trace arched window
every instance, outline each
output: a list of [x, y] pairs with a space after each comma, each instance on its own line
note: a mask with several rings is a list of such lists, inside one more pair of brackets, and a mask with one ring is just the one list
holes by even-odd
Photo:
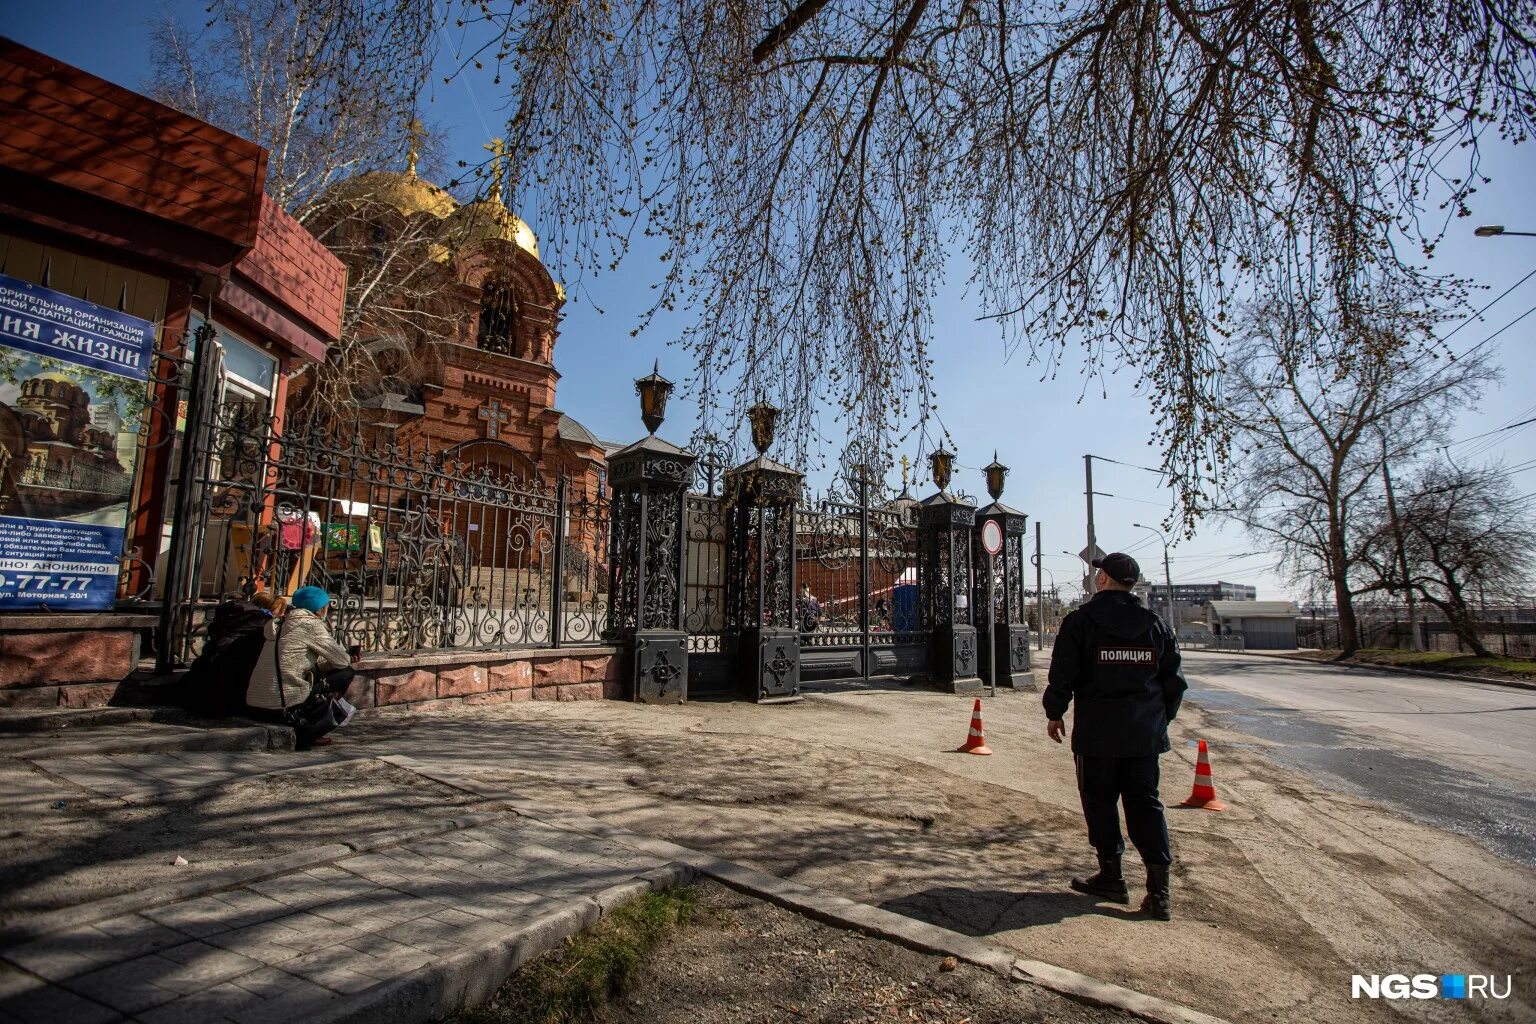
[[386, 258], [391, 240], [391, 231], [387, 225], [377, 222], [373, 222], [368, 225], [369, 241], [369, 250], [374, 263], [383, 263]]
[[509, 355], [517, 355], [515, 348], [515, 334], [519, 313], [517, 300], [511, 286], [501, 283], [487, 283], [482, 290], [482, 301], [477, 336], [477, 347], [483, 350]]

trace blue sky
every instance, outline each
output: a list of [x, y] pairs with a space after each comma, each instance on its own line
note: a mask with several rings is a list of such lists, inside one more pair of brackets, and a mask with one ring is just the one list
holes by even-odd
[[[1082, 565], [1061, 551], [1079, 551], [1085, 543], [1082, 455], [1090, 453], [1130, 465], [1095, 462], [1095, 489], [1115, 496], [1096, 498], [1096, 528], [1101, 546], [1133, 550], [1148, 577], [1162, 579], [1161, 545], [1133, 522], [1159, 526], [1169, 507], [1156, 474], [1132, 467], [1157, 465], [1150, 410], [1128, 372], [1106, 378], [1107, 397], [1070, 361], [1050, 380], [1020, 357], [1007, 361], [995, 328], [975, 319], [980, 309], [963, 294], [963, 280], [951, 280], [934, 311], [939, 411], [959, 457], [958, 483], [974, 494], [984, 493], [978, 470], [994, 453], [1013, 470], [1005, 500], [1043, 523], [1045, 564], [1058, 584], [1077, 583]], [[679, 380], [687, 370], [686, 354], [667, 346], [677, 322], [660, 320], [638, 339], [629, 336], [638, 314], [650, 301], [655, 255], [639, 249], [619, 271], [587, 283], [605, 311], [577, 296], [569, 304], [554, 358], [560, 371], [559, 406], [604, 437], [627, 440], [642, 432], [630, 382], [660, 357], [664, 373]], [[1473, 294], [1474, 306], [1481, 306], [1536, 268], [1536, 238], [1475, 238], [1472, 227], [1488, 222], [1536, 232], [1536, 144], [1512, 148], [1494, 140], [1486, 143], [1484, 171], [1495, 180], [1472, 198], [1473, 217], [1454, 224], [1432, 263], [1433, 270], [1464, 275], [1488, 290]], [[50, 4], [7, 4], [0, 14], [0, 33], [130, 88], [138, 87], [147, 68], [148, 22], [167, 8], [163, 3], [126, 0], [76, 0]], [[1235, 528], [1213, 525], [1171, 550], [1174, 582], [1233, 581], [1257, 584], [1261, 597], [1294, 596], [1270, 570], [1274, 561]], [[485, 75], [432, 83], [424, 114], [448, 130], [448, 159], [480, 160], [486, 140], [499, 133], [501, 95]], [[1461, 416], [1453, 437], [1468, 438], [1536, 414], [1529, 369], [1536, 329], [1535, 312], [1493, 343], [1506, 372], [1505, 383]], [[1535, 277], [1493, 307], [1484, 321], [1461, 326], [1452, 347], [1468, 349], [1536, 305]], [[1502, 457], [1512, 465], [1536, 459], [1536, 425], [1456, 447], [1457, 454]], [[680, 404], [661, 433], [682, 442], [693, 427], [687, 404]], [[168, 6], [191, 24], [205, 18], [203, 2], [181, 0]], [[1536, 490], [1535, 467], [1516, 477], [1522, 493]], [[536, 202], [519, 211], [539, 231]]]

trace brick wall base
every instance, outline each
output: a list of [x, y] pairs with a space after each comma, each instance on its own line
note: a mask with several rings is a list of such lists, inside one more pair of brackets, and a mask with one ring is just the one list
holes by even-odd
[[97, 707], [109, 704], [121, 682], [137, 669], [140, 655], [140, 630], [155, 625], [153, 616], [105, 614], [0, 614], [0, 708], [24, 708], [29, 709]]
[[596, 700], [621, 697], [619, 649], [614, 646], [531, 650], [440, 652], [409, 656], [368, 655], [361, 662], [349, 695], [361, 711], [389, 708], [429, 711], [456, 707], [538, 700]]

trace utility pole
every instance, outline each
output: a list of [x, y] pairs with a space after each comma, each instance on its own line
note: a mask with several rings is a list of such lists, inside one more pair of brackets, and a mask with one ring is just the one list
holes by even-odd
[[[1086, 486], [1085, 490], [1087, 522], [1087, 548], [1090, 562], [1097, 548], [1094, 521], [1092, 467], [1092, 455], [1084, 455]], [[1096, 575], [1090, 564], [1086, 577], [1085, 594], [1090, 597], [1096, 592]]]
[[1175, 616], [1174, 601], [1169, 563], [1168, 549], [1165, 541], [1164, 547], [1165, 583], [1167, 590], [1168, 625], [1177, 634], [1178, 626]]
[[1177, 633], [1177, 624], [1174, 618], [1174, 606], [1168, 545], [1166, 538], [1159, 530], [1136, 523], [1132, 523], [1133, 527], [1151, 532], [1158, 537], [1162, 545], [1164, 558], [1167, 617], [1168, 626]]
[[1387, 446], [1384, 434], [1380, 434], [1382, 470], [1390, 521], [1396, 540], [1398, 568], [1401, 573], [1404, 596], [1406, 601], [1411, 639], [1411, 650], [1423, 651], [1423, 643], [1419, 628], [1402, 530], [1396, 507], [1393, 487], [1389, 469]]
[[1035, 532], [1036, 538], [1035, 566], [1036, 570], [1037, 612], [1037, 625], [1036, 650], [1043, 650], [1043, 636], [1045, 629], [1045, 605], [1042, 584], [1042, 571], [1043, 555], [1041, 543], [1041, 522], [1037, 519]]

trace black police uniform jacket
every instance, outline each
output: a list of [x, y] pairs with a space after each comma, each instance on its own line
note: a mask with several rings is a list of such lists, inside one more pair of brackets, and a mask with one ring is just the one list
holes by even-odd
[[1103, 591], [1063, 619], [1055, 642], [1043, 704], [1050, 719], [1063, 719], [1070, 702], [1076, 700], [1071, 746], [1074, 754], [1095, 757], [1150, 757], [1170, 750], [1167, 725], [1175, 718], [1187, 685], [1180, 669], [1181, 659], [1170, 628], [1135, 595], [1125, 591]]

